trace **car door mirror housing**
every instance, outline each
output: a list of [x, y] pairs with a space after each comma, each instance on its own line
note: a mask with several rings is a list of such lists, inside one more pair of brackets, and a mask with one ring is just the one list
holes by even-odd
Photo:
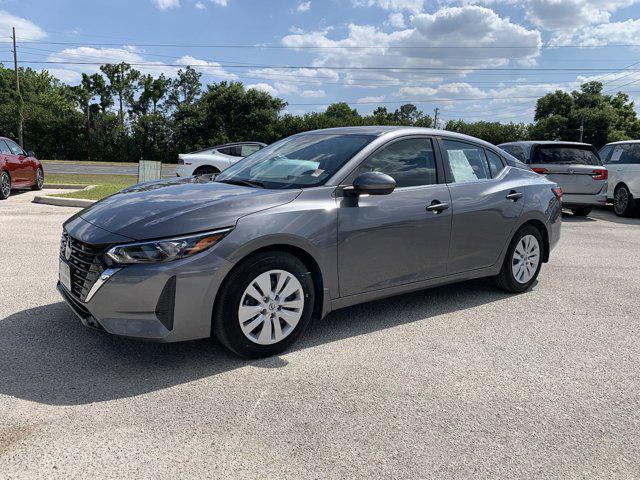
[[29, 157], [34, 157], [35, 159], [36, 155], [35, 152], [31, 150], [27, 151], [27, 153], [28, 158]]
[[387, 195], [393, 192], [396, 186], [396, 181], [391, 176], [378, 172], [366, 172], [357, 176], [353, 182], [353, 188], [356, 194], [383, 195]]

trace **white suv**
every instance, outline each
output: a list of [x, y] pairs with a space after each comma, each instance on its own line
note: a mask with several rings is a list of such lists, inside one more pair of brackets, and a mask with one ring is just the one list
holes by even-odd
[[635, 141], [625, 141], [610, 143], [606, 145], [600, 150], [599, 155], [609, 171], [608, 190], [607, 197], [613, 201], [615, 213], [620, 216], [632, 216], [640, 205], [640, 159], [640, 141]]
[[258, 142], [237, 142], [218, 146], [198, 151], [185, 154], [179, 154], [179, 158], [178, 165], [176, 169], [176, 175], [180, 177], [185, 177], [194, 175], [215, 174], [219, 173], [238, 161], [264, 148], [266, 144]]

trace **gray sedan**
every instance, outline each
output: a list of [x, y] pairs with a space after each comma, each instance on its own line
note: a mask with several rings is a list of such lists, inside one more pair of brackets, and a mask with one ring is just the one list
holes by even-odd
[[352, 127], [308, 132], [288, 137], [245, 158], [213, 179], [202, 176], [139, 184], [105, 199], [75, 215], [65, 223], [61, 245], [59, 291], [84, 324], [116, 335], [168, 342], [215, 336], [230, 350], [247, 357], [271, 356], [287, 348], [301, 335], [311, 318], [321, 318], [335, 309], [406, 292], [481, 277], [494, 277], [499, 287], [512, 293], [524, 292], [532, 286], [560, 236], [562, 191], [554, 184], [490, 144], [474, 138], [440, 130], [398, 127]]

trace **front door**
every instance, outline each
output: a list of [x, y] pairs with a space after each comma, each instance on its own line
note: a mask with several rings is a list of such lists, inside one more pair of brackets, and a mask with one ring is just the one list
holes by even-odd
[[33, 181], [33, 174], [31, 165], [29, 160], [20, 146], [11, 140], [7, 139], [5, 141], [11, 151], [12, 163], [14, 166], [14, 180], [22, 185], [32, 183]]
[[441, 149], [445, 166], [447, 170], [452, 204], [453, 216], [448, 274], [460, 273], [494, 265], [499, 259], [500, 254], [508, 241], [525, 203], [524, 190], [521, 186], [517, 174], [507, 169], [499, 156], [483, 147], [464, 142], [449, 140], [441, 140]]
[[[396, 190], [388, 195], [338, 198], [338, 263], [340, 294], [344, 296], [373, 291], [445, 275], [447, 261], [451, 223], [451, 215], [449, 190], [445, 184], [439, 184], [432, 140], [428, 138], [402, 139], [383, 147], [368, 158], [350, 178], [367, 171], [375, 171], [387, 174], [396, 179]], [[444, 204], [438, 209], [428, 208], [436, 204]]]

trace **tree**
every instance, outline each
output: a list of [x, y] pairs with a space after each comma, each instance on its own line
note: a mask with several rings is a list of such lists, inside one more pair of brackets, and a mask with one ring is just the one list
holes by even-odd
[[140, 72], [132, 68], [129, 64], [123, 62], [117, 65], [111, 64], [102, 65], [100, 69], [110, 81], [109, 86], [113, 95], [117, 96], [119, 108], [119, 121], [122, 128], [125, 126], [125, 121], [124, 110], [126, 105], [132, 104], [137, 87], [137, 82], [140, 76]]
[[186, 105], [193, 105], [200, 96], [202, 89], [200, 80], [201, 74], [188, 65], [185, 70], [180, 69], [177, 74], [177, 78], [171, 81], [168, 103], [172, 108], [179, 108]]

